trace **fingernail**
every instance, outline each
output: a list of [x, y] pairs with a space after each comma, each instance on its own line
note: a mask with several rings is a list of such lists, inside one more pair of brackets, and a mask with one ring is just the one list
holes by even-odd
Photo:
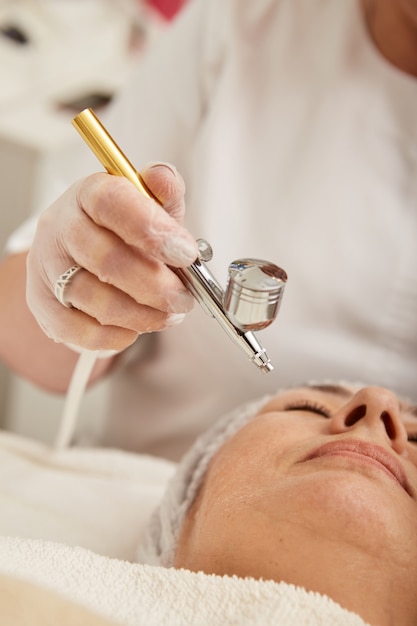
[[197, 244], [187, 239], [180, 236], [170, 236], [165, 241], [163, 245], [166, 258], [167, 258], [168, 262], [176, 266], [185, 266], [189, 265], [195, 261], [198, 255]]
[[169, 306], [170, 314], [183, 314], [191, 311], [194, 306], [195, 300], [191, 293], [187, 290], [182, 290], [177, 292], [169, 301]]
[[176, 167], [170, 163], [154, 161], [147, 163], [146, 168], [149, 169], [157, 167], [164, 167], [171, 171], [174, 175], [174, 176], [178, 176], [178, 171]]
[[181, 324], [184, 320], [187, 314], [183, 313], [172, 313], [174, 314], [169, 314], [167, 318], [166, 319], [166, 326], [175, 326]]

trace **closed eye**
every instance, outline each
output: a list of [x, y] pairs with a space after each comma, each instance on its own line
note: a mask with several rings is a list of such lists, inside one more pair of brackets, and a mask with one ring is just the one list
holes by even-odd
[[[330, 418], [331, 416], [330, 412], [327, 408], [322, 405], [316, 403], [309, 400], [304, 401], [296, 402], [288, 404], [284, 408], [285, 411], [303, 411], [312, 413], [317, 414], [326, 418]], [[416, 434], [416, 443], [417, 441], [417, 432]]]

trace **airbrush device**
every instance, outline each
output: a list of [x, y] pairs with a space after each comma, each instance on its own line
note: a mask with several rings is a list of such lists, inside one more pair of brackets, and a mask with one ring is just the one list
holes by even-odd
[[[265, 350], [258, 341], [253, 331], [265, 328], [273, 322], [278, 312], [287, 279], [286, 271], [267, 261], [249, 258], [235, 260], [229, 266], [227, 284], [224, 290], [210, 271], [206, 264], [212, 257], [212, 249], [209, 243], [203, 239], [197, 239], [199, 254], [195, 261], [187, 268], [172, 268], [209, 316], [214, 317], [233, 342], [239, 346], [253, 363], [263, 372], [273, 371], [273, 367]], [[91, 109], [84, 109], [73, 120], [73, 124], [109, 174], [127, 177], [141, 193], [158, 201], [144, 183], [139, 174], [120, 149]]]

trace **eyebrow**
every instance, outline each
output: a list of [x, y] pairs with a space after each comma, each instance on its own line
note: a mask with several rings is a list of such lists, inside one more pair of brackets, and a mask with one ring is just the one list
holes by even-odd
[[[344, 386], [337, 384], [307, 384], [306, 387], [315, 390], [340, 396], [345, 398], [353, 396], [353, 391]], [[415, 407], [415, 408], [417, 412], [417, 407]]]

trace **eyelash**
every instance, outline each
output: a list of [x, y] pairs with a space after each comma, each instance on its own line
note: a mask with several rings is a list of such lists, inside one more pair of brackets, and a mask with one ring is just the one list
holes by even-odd
[[408, 433], [407, 436], [408, 441], [415, 444], [417, 443], [417, 432], [413, 433]]
[[[304, 411], [314, 413], [326, 418], [330, 418], [331, 416], [330, 411], [324, 406], [314, 402], [305, 400], [305, 401], [290, 403], [285, 407], [285, 411]], [[417, 440], [417, 432], [416, 434], [416, 442]]]

